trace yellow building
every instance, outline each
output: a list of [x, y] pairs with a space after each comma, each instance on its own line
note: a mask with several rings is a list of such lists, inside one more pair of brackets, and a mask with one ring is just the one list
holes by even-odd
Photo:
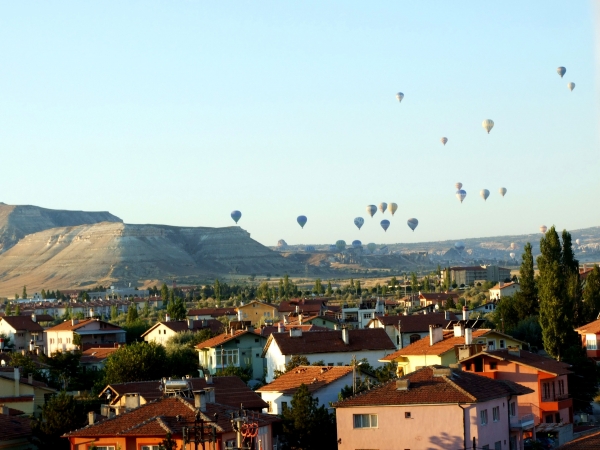
[[236, 310], [238, 314], [238, 321], [251, 321], [253, 326], [257, 327], [262, 324], [267, 320], [272, 321], [279, 316], [277, 306], [254, 300], [247, 304], [237, 307]]
[[57, 392], [50, 388], [44, 383], [36, 381], [30, 376], [22, 379], [19, 368], [14, 368], [13, 372], [0, 372], [0, 405], [6, 406], [12, 408], [22, 411], [27, 414], [39, 414], [39, 407], [43, 406], [45, 402], [44, 395]]
[[456, 324], [453, 330], [446, 330], [436, 325], [430, 325], [430, 331], [429, 335], [381, 359], [380, 362], [396, 362], [398, 366], [398, 375], [404, 375], [413, 372], [424, 366], [439, 365], [447, 366], [478, 353], [483, 350], [503, 349], [514, 346], [521, 348], [525, 343], [498, 331], [489, 329], [476, 329], [466, 328], [461, 324]]

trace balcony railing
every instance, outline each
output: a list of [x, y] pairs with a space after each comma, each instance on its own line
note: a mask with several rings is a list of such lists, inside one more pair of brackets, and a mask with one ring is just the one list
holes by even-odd
[[567, 394], [558, 394], [552, 395], [542, 395], [542, 402], [555, 402], [559, 401], [566, 400], [571, 397]]
[[530, 428], [534, 426], [536, 421], [536, 416], [533, 414], [525, 414], [519, 418], [515, 417], [511, 417], [510, 426], [514, 428], [524, 428], [522, 429]]

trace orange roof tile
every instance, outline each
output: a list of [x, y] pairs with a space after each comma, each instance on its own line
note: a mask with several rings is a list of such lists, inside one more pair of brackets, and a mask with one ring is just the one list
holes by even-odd
[[277, 378], [272, 382], [258, 389], [257, 392], [280, 392], [289, 395], [293, 395], [302, 384], [306, 385], [311, 393], [312, 393], [331, 383], [352, 373], [352, 366], [300, 366], [285, 373]]
[[595, 334], [600, 333], [600, 319], [598, 319], [594, 321], [575, 329], [575, 331], [582, 335], [585, 334]]
[[105, 329], [114, 330], [123, 330], [122, 328], [107, 322], [95, 319], [83, 319], [74, 324], [72, 320], [67, 320], [53, 327], [47, 329], [46, 331], [72, 331], [78, 329], [95, 321], [101, 322], [106, 325]]
[[219, 346], [234, 339], [238, 338], [243, 335], [249, 333], [254, 335], [257, 334], [247, 330], [234, 330], [233, 334], [231, 333], [224, 333], [202, 342], [196, 346], [197, 349], [210, 348]]
[[555, 360], [551, 358], [526, 351], [520, 350], [518, 356], [507, 349], [501, 349], [481, 352], [470, 357], [464, 359], [459, 362], [463, 363], [481, 355], [485, 355], [502, 360], [509, 361], [519, 365], [523, 365], [535, 368], [541, 371], [555, 375], [564, 375], [571, 374], [570, 365], [566, 363]]

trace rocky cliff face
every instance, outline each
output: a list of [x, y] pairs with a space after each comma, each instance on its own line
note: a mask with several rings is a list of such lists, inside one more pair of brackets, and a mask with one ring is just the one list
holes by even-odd
[[231, 274], [300, 273], [302, 266], [285, 258], [250, 238], [250, 234], [238, 227], [214, 228], [175, 227], [156, 225], [133, 225], [116, 222], [103, 223], [54, 228], [27, 235], [11, 248], [0, 255], [0, 295], [12, 295], [26, 285], [29, 292], [39, 291], [43, 288], [62, 289], [117, 282], [131, 282], [134, 286], [141, 280], [166, 280], [172, 277], [183, 278], [188, 277], [199, 278], [209, 275]]
[[107, 212], [91, 212], [77, 211], [55, 210], [47, 209], [29, 205], [7, 205], [0, 202], [0, 253], [9, 249], [15, 245], [20, 239], [29, 234], [57, 227], [73, 226], [103, 222], [122, 222], [121, 219]]

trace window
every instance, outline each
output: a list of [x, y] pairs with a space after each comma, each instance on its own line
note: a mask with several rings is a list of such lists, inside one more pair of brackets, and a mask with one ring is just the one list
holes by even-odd
[[378, 424], [377, 415], [375, 414], [353, 414], [354, 424], [354, 428], [377, 428]]
[[255, 343], [258, 343], [259, 341], [259, 339], [257, 338], [255, 338]]
[[480, 421], [481, 425], [487, 425], [488, 422], [488, 418], [487, 409], [480, 411]]
[[97, 450], [115, 450], [115, 446], [95, 446], [97, 447], [93, 447]]
[[505, 342], [505, 340], [504, 339], [500, 339], [499, 342], [499, 347], [500, 349], [504, 349], [506, 347]]
[[563, 395], [565, 394], [564, 387], [564, 380], [558, 380], [558, 393], [559, 395]]
[[141, 450], [159, 450], [160, 448], [160, 446], [158, 445], [142, 445], [140, 449]]
[[494, 445], [494, 450], [502, 450], [502, 442], [500, 441], [496, 441]]
[[50, 344], [54, 344], [54, 338], [50, 338]]
[[410, 342], [411, 344], [421, 339], [421, 336], [418, 334], [412, 334], [410, 337]]
[[405, 412], [405, 417], [406, 419], [410, 419], [411, 417], [411, 412]]
[[470, 371], [472, 370], [472, 366], [470, 362], [464, 364], [464, 367], [466, 371]]
[[543, 386], [543, 391], [542, 398], [545, 399], [549, 399], [550, 397], [550, 384], [548, 383], [543, 383], [542, 388]]
[[510, 415], [512, 416], [516, 416], [516, 402], [511, 402], [510, 405]]
[[226, 350], [216, 349], [216, 367], [229, 366], [239, 366], [239, 350], [237, 349]]
[[490, 362], [490, 370], [496, 370], [497, 368], [497, 363], [495, 362]]
[[498, 422], [500, 419], [500, 415], [499, 406], [492, 408], [493, 416], [493, 420], [494, 422]]
[[587, 340], [586, 343], [587, 350], [597, 350], [597, 341], [595, 340]]
[[272, 403], [271, 401], [267, 401], [267, 406], [268, 404], [267, 411], [267, 412], [271, 413], [272, 411]]
[[287, 402], [281, 402], [281, 408], [282, 412], [287, 410], [288, 409], [288, 405]]
[[62, 342], [62, 338], [58, 338], [58, 343], [61, 344]]
[[489, 444], [488, 446], [487, 444], [483, 446], [482, 449], [483, 450], [489, 450]]
[[334, 363], [329, 363], [327, 364], [329, 367], [334, 366]]

